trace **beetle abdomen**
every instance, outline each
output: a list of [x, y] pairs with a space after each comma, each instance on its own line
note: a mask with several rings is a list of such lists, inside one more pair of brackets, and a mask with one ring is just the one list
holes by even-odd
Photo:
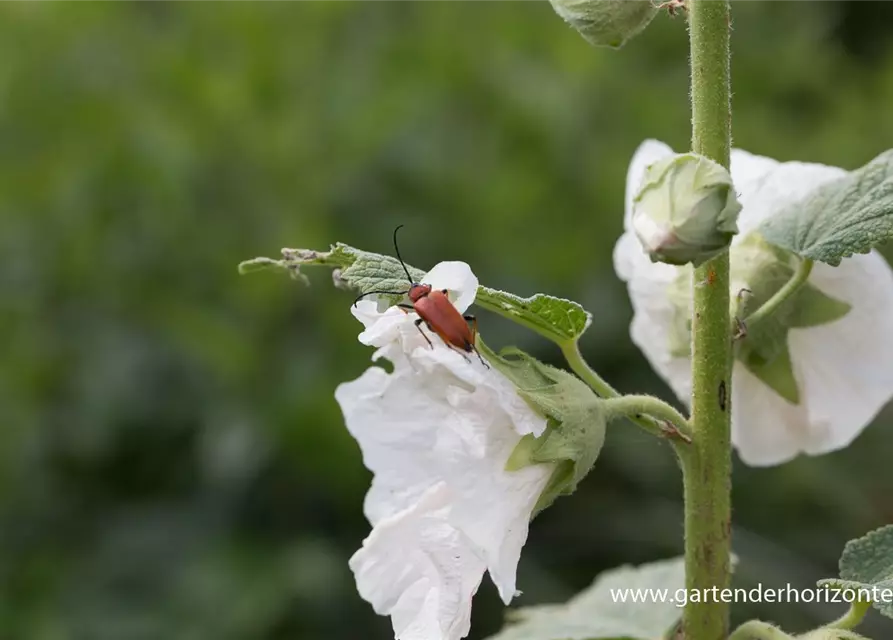
[[467, 352], [472, 351], [473, 347], [470, 328], [463, 317], [444, 294], [439, 291], [435, 291], [417, 300], [413, 306], [415, 311], [438, 336], [446, 343]]

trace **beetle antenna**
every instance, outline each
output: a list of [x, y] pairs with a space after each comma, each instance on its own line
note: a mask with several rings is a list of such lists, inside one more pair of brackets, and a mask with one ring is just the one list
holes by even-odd
[[393, 291], [385, 291], [377, 290], [375, 291], [370, 291], [362, 294], [355, 299], [353, 305], [356, 305], [358, 301], [369, 295], [376, 294], [404, 295], [407, 293], [404, 291], [399, 292]]
[[409, 272], [407, 267], [400, 254], [397, 241], [397, 233], [404, 225], [401, 224], [395, 228], [394, 233], [393, 240], [396, 253], [399, 260], [409, 280], [410, 284], [414, 284], [413, 279]]

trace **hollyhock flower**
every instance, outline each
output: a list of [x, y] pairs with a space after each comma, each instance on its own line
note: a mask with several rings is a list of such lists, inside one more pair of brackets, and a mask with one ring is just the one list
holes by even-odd
[[[752, 336], [746, 337], [733, 368], [732, 441], [743, 461], [754, 466], [782, 463], [801, 453], [817, 455], [847, 446], [893, 395], [893, 334], [888, 330], [893, 311], [893, 272], [881, 255], [874, 251], [845, 259], [838, 267], [816, 263], [804, 288], [793, 297], [784, 313], [765, 322], [774, 322], [774, 345], [753, 345]], [[627, 176], [625, 231], [615, 247], [614, 262], [617, 273], [627, 283], [634, 312], [631, 328], [631, 338], [683, 402], [689, 402], [691, 391], [690, 324], [691, 268], [651, 262], [636, 237], [631, 226], [632, 203], [648, 166], [674, 153], [667, 145], [650, 139], [641, 145], [633, 157]], [[797, 260], [766, 244], [755, 231], [760, 223], [821, 185], [845, 175], [845, 170], [818, 164], [777, 161], [738, 150], [731, 151], [731, 173], [742, 208], [738, 218], [739, 231], [730, 249], [733, 300], [742, 289], [762, 290], [765, 298], [778, 289], [792, 272]]]
[[[391, 616], [396, 638], [403, 640], [452, 640], [464, 637], [470, 629], [471, 599], [487, 570], [506, 605], [516, 593], [516, 568], [534, 508], [555, 466], [547, 463], [509, 472], [504, 469], [508, 458], [524, 434], [542, 435], [547, 423], [520, 398], [511, 383], [501, 373], [446, 346], [437, 336], [431, 334], [432, 348], [413, 323], [417, 316], [393, 306], [380, 313], [376, 302], [363, 299], [351, 311], [365, 326], [359, 341], [378, 348], [372, 359], [387, 358], [393, 365], [392, 373], [374, 365], [354, 381], [341, 384], [335, 394], [344, 414], [347, 428], [360, 444], [365, 465], [375, 474], [363, 508], [373, 530], [350, 561], [360, 593], [379, 614]], [[460, 313], [473, 302], [479, 283], [465, 263], [444, 262], [434, 268], [421, 280], [437, 289], [448, 289]]]

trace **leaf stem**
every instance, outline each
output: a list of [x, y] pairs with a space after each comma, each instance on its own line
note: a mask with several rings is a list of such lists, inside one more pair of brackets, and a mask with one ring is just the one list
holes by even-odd
[[871, 601], [864, 601], [858, 600], [851, 603], [849, 610], [843, 616], [821, 628], [828, 629], [840, 629], [847, 630], [855, 628], [863, 619], [871, 607]]
[[573, 340], [559, 343], [559, 345], [565, 358], [572, 370], [600, 396], [604, 398], [615, 398], [620, 396], [620, 393], [590, 367], [581, 354], [578, 341]]
[[[727, 252], [694, 270], [693, 283], [708, 282], [707, 286], [693, 286], [694, 296], [692, 327], [692, 419], [693, 443], [682, 457], [685, 507], [685, 550], [686, 586], [690, 592], [727, 588], [730, 582], [731, 392], [732, 347], [729, 312], [730, 295], [729, 258]], [[692, 116], [692, 150], [729, 168], [731, 127], [730, 88], [730, 8], [728, 0], [687, 0], [690, 42]], [[717, 640], [728, 637], [728, 603], [707, 599], [703, 602], [689, 602], [683, 612], [684, 637], [688, 640]]]
[[749, 329], [756, 325], [768, 317], [773, 313], [790, 297], [805, 284], [812, 270], [814, 264], [813, 260], [806, 258], [801, 260], [799, 265], [789, 281], [761, 306], [744, 320], [745, 326]]
[[[601, 398], [610, 399], [614, 402], [630, 398], [635, 402], [647, 398], [649, 407], [657, 412], [654, 417], [670, 421], [676, 432], [671, 431], [650, 416], [652, 411], [631, 411], [623, 413], [629, 420], [651, 434], [660, 437], [675, 437], [683, 441], [690, 441], [690, 430], [688, 420], [672, 407], [656, 398], [645, 396], [623, 396], [589, 366], [580, 352], [578, 342], [573, 340], [558, 343], [572, 371], [597, 393]], [[623, 412], [622, 406], [619, 402], [613, 405], [618, 412]]]

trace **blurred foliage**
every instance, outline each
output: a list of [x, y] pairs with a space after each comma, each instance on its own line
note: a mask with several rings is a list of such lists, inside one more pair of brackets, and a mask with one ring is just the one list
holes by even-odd
[[[669, 394], [628, 340], [629, 302], [611, 267], [611, 249], [620, 232], [626, 164], [639, 141], [653, 136], [684, 150], [689, 133], [685, 20], [663, 15], [620, 52], [593, 49], [554, 15], [548, 3], [305, 3], [4, 4], [0, 30], [0, 325], [6, 336], [0, 367], [0, 638], [14, 640], [260, 640], [389, 638], [391, 625], [358, 599], [346, 561], [369, 530], [360, 510], [369, 479], [333, 398], [334, 387], [367, 367], [370, 351], [358, 344], [348, 296], [331, 288], [329, 273], [311, 273], [312, 289], [271, 275], [237, 276], [238, 261], [286, 246], [325, 247], [336, 240], [388, 253], [391, 229], [405, 222], [404, 257], [421, 268], [445, 259], [467, 260], [485, 284], [526, 295], [541, 291], [578, 300], [596, 314], [583, 346], [591, 362], [621, 389]], [[888, 28], [893, 4], [832, 2], [734, 4], [735, 143], [756, 153], [857, 167], [893, 143], [893, 49]], [[808, 586], [833, 574], [844, 541], [893, 519], [891, 414], [889, 410], [849, 450], [768, 470], [735, 468], [735, 540], [741, 584]], [[670, 556], [681, 550], [680, 480], [669, 449], [640, 432], [617, 426], [592, 474], [573, 498], [563, 499], [535, 520], [520, 568], [521, 604], [564, 600], [609, 566]], [[481, 328], [490, 343], [516, 344], [550, 363], [561, 364], [554, 346], [484, 313]], [[736, 618], [758, 614], [800, 630], [840, 613], [811, 605], [737, 608]], [[475, 604], [474, 638], [498, 629], [503, 610], [486, 578]], [[866, 631], [889, 637], [891, 625], [874, 615]]]

